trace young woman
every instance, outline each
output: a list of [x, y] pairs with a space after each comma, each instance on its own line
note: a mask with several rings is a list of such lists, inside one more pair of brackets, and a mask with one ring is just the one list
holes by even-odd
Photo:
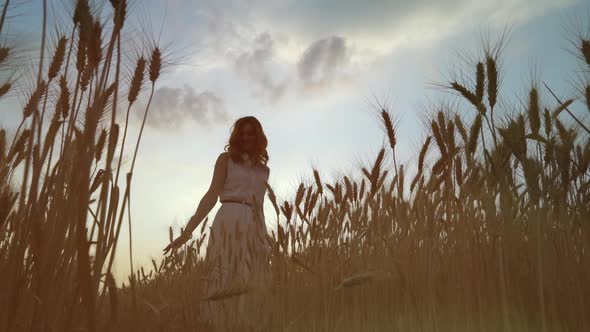
[[164, 253], [179, 247], [191, 238], [191, 234], [214, 206], [219, 198], [222, 205], [216, 214], [210, 229], [210, 235], [206, 255], [207, 273], [205, 291], [206, 297], [220, 292], [238, 288], [248, 288], [242, 294], [215, 301], [207, 301], [202, 312], [213, 325], [222, 329], [230, 328], [231, 323], [254, 328], [261, 325], [268, 313], [261, 312], [262, 293], [270, 283], [270, 272], [269, 259], [270, 249], [263, 210], [263, 202], [270, 170], [266, 164], [269, 158], [266, 150], [267, 140], [259, 121], [254, 116], [247, 116], [239, 119], [234, 123], [229, 140], [224, 152], [217, 158], [210, 187], [201, 200], [195, 213], [188, 222], [183, 233], [164, 249]]

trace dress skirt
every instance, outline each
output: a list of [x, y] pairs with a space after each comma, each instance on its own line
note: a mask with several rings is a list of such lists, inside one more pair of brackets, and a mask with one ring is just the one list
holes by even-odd
[[270, 290], [271, 279], [270, 258], [270, 245], [267, 240], [267, 232], [263, 213], [254, 211], [250, 206], [239, 203], [225, 202], [219, 209], [210, 228], [210, 234], [206, 254], [206, 271], [204, 293], [202, 306], [205, 319], [217, 330], [222, 331], [246, 328], [253, 328], [259, 330], [264, 327], [269, 318], [269, 313], [264, 300]]

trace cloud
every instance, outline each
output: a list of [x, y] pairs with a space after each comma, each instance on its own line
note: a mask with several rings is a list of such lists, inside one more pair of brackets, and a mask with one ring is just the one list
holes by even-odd
[[[265, 32], [256, 37], [250, 51], [244, 52], [235, 59], [234, 66], [237, 74], [251, 81], [255, 86], [255, 94], [273, 103], [277, 102], [290, 92], [303, 94], [316, 93], [322, 91], [328, 87], [334, 87], [334, 83], [341, 82], [347, 79], [350, 60], [350, 52], [346, 40], [339, 36], [333, 36], [317, 40], [311, 43], [305, 50], [301, 52], [296, 63], [279, 62], [275, 57], [274, 48], [275, 43], [269, 32]], [[281, 75], [281, 79], [276, 78]]]
[[241, 54], [235, 59], [234, 65], [237, 73], [241, 76], [249, 79], [257, 85], [261, 93], [273, 103], [279, 100], [283, 95], [287, 86], [287, 81], [278, 82], [273, 76], [273, 70], [274, 42], [269, 33], [262, 33], [254, 39], [252, 50]]
[[212, 69], [229, 72], [245, 80], [248, 92], [261, 101], [275, 103], [291, 95], [312, 92], [317, 95], [332, 92], [343, 83], [351, 82], [369, 69], [398, 54], [417, 49], [432, 52], [454, 38], [469, 33], [475, 38], [478, 30], [490, 28], [492, 35], [501, 32], [505, 25], [519, 26], [533, 17], [544, 15], [553, 10], [570, 6], [577, 0], [502, 0], [498, 3], [462, 0], [448, 0], [437, 2], [426, 0], [407, 1], [399, 0], [377, 0], [369, 2], [361, 2], [353, 0], [253, 0], [248, 2], [229, 0], [195, 2], [187, 0], [175, 0], [181, 4], [177, 13], [196, 27], [189, 37], [201, 41], [204, 46], [194, 57], [202, 70]]
[[298, 78], [306, 89], [316, 86], [326, 85], [337, 78], [341, 74], [343, 70], [350, 62], [350, 55], [344, 38], [336, 36], [331, 37], [315, 41], [305, 50], [297, 64]]
[[234, 60], [234, 67], [238, 75], [249, 80], [255, 84], [255, 95], [275, 103], [287, 95], [289, 91], [296, 93], [318, 92], [329, 86], [333, 86], [334, 82], [342, 80], [350, 62], [350, 51], [345, 39], [339, 36], [333, 36], [314, 41], [299, 55], [296, 63], [281, 62], [275, 55], [275, 42], [269, 32], [265, 32], [258, 35], [252, 43], [251, 50], [242, 53]]
[[[277, 42], [274, 46], [274, 52], [279, 58], [296, 61], [292, 54], [299, 54], [311, 43], [327, 36], [343, 36], [360, 51], [353, 59], [363, 62], [372, 62], [375, 57], [386, 55], [400, 48], [431, 47], [433, 42], [439, 42], [457, 34], [474, 31], [479, 27], [489, 26], [501, 30], [505, 25], [514, 23], [521, 24], [534, 17], [543, 15], [549, 11], [570, 6], [579, 0], [500, 0], [496, 2], [457, 0], [449, 0], [434, 2], [430, 0], [376, 0], [368, 2], [353, 0], [255, 0], [246, 2], [230, 0], [217, 0], [209, 11], [216, 13], [213, 28], [210, 32], [215, 34], [215, 40], [229, 41], [227, 36], [237, 43], [227, 47], [233, 49], [243, 47], [243, 38], [236, 38], [237, 35], [248, 36], [256, 35], [257, 31], [269, 31]], [[229, 34], [217, 24], [232, 26]]]
[[[146, 120], [146, 125], [156, 128], [168, 130], [176, 130], [191, 122], [201, 126], [212, 126], [226, 124], [229, 118], [225, 106], [223, 99], [214, 93], [209, 91], [197, 93], [194, 88], [184, 84], [183, 88], [178, 88], [165, 86], [160, 88], [155, 91], [150, 111]], [[136, 112], [138, 120], [144, 115], [140, 112]]]

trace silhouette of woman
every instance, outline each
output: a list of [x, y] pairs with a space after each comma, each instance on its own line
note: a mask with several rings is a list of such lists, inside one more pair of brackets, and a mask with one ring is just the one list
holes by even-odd
[[213, 207], [219, 198], [222, 204], [215, 216], [211, 226], [205, 261], [207, 267], [205, 293], [205, 298], [228, 291], [241, 294], [218, 300], [205, 302], [202, 311], [206, 318], [214, 327], [226, 330], [233, 324], [254, 327], [262, 324], [268, 313], [260, 312], [263, 294], [270, 282], [270, 274], [269, 257], [270, 251], [263, 210], [264, 197], [270, 170], [266, 164], [269, 158], [266, 150], [267, 140], [259, 121], [254, 116], [247, 116], [239, 119], [234, 123], [229, 140], [224, 152], [219, 155], [216, 162], [210, 187], [201, 200], [196, 211], [187, 224], [184, 232], [164, 249], [164, 253], [179, 247], [191, 238], [191, 234]]

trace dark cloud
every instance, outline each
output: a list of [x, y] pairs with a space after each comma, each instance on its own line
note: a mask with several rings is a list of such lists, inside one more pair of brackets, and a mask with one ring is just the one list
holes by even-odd
[[[495, 2], [483, 1], [455, 0], [436, 1], [428, 0], [375, 0], [369, 1], [347, 0], [256, 0], [250, 1], [216, 0], [217, 1], [191, 2], [203, 12], [214, 13], [206, 18], [215, 21], [208, 33], [213, 33], [215, 39], [227, 40], [229, 36], [248, 34], [257, 31], [270, 31], [276, 39], [286, 37], [301, 43], [308, 43], [322, 37], [336, 35], [344, 36], [358, 47], [371, 49], [377, 42], [379, 50], [388, 46], [430, 46], [424, 44], [443, 40], [454, 34], [473, 31], [485, 25], [501, 30], [511, 22], [519, 24], [532, 17], [538, 16], [555, 9], [568, 7], [582, 0], [504, 0], [499, 7]], [[224, 26], [231, 21], [230, 33], [218, 26]], [[184, 11], [192, 15], [193, 11]]]
[[273, 77], [273, 70], [274, 42], [269, 33], [261, 33], [254, 41], [252, 50], [241, 54], [235, 59], [235, 67], [238, 74], [249, 79], [255, 83], [261, 91], [264, 96], [268, 98], [271, 102], [275, 102], [281, 98], [286, 90], [287, 82], [277, 82], [278, 80]]
[[310, 45], [302, 55], [297, 65], [299, 79], [306, 85], [315, 85], [328, 82], [334, 79], [339, 72], [349, 63], [350, 58], [345, 39], [337, 36], [333, 36], [328, 38], [316, 41]]
[[312, 43], [303, 53], [297, 63], [297, 72], [299, 80], [299, 86], [300, 92], [306, 93], [313, 92], [319, 92], [342, 80], [347, 78], [350, 61], [350, 51], [344, 38], [336, 36], [318, 40]]
[[[309, 41], [319, 35], [350, 34], [360, 33], [367, 34], [382, 34], [393, 27], [403, 26], [402, 18], [421, 12], [425, 7], [446, 12], [466, 1], [462, 0], [435, 1], [425, 0], [406, 1], [400, 0], [375, 0], [369, 1], [347, 0], [288, 0], [286, 1], [277, 1], [272, 5], [259, 10], [265, 10], [264, 16], [282, 30], [296, 32]], [[281, 13], [289, 13], [289, 15], [281, 15]]]
[[[223, 99], [210, 91], [196, 92], [194, 88], [184, 84], [184, 88], [177, 88], [164, 86], [155, 91], [150, 111], [146, 120], [146, 124], [156, 128], [172, 130], [182, 128], [189, 121], [201, 126], [211, 126], [221, 124], [226, 124], [229, 118], [225, 106]], [[143, 116], [140, 112], [136, 112], [138, 118]]]
[[360, 40], [365, 37], [386, 42], [393, 39], [408, 37], [407, 41], [421, 40], [423, 30], [432, 31], [432, 38], [438, 40], [447, 37], [449, 33], [459, 33], [472, 30], [484, 24], [489, 24], [501, 28], [515, 19], [523, 21], [553, 9], [572, 5], [577, 0], [510, 0], [500, 1], [500, 6], [496, 2], [459, 0], [434, 1], [430, 0], [373, 0], [369, 1], [347, 0], [285, 0], [281, 1], [258, 0], [263, 3], [256, 6], [250, 5], [245, 10], [256, 11], [258, 25], [271, 27], [273, 34], [284, 33], [298, 36], [299, 40], [315, 40], [318, 36], [341, 35]]
[[[269, 33], [263, 33], [258, 35], [252, 44], [252, 49], [239, 55], [235, 61], [235, 69], [239, 75], [248, 79], [255, 84], [258, 94], [274, 103], [284, 97], [289, 90], [306, 93], [319, 91], [342, 78], [350, 62], [350, 53], [345, 38], [334, 36], [316, 41], [310, 44], [304, 52], [300, 55], [299, 60], [295, 65], [287, 64], [277, 64], [274, 55], [274, 41]], [[276, 77], [281, 70], [286, 70], [286, 79], [279, 81]]]

